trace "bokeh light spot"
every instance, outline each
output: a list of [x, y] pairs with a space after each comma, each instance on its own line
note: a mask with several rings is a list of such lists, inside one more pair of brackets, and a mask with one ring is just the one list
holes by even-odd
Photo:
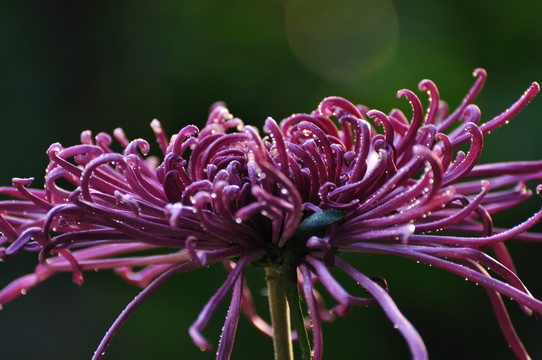
[[337, 0], [333, 2], [322, 0], [291, 0], [286, 4], [285, 15], [285, 23], [289, 45], [297, 57], [311, 70], [322, 77], [343, 81], [356, 81], [375, 72], [388, 63], [395, 53], [397, 46], [399, 29], [397, 17], [393, 4], [386, 0]]

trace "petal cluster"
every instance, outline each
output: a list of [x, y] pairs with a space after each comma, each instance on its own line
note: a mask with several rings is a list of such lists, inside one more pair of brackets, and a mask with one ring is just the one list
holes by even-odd
[[[419, 334], [390, 298], [385, 279], [367, 276], [340, 258], [341, 253], [352, 252], [396, 255], [438, 267], [479, 284], [486, 289], [505, 338], [519, 359], [529, 358], [511, 323], [502, 296], [513, 298], [526, 313], [542, 315], [542, 302], [531, 295], [519, 279], [504, 242], [511, 239], [541, 241], [542, 235], [526, 232], [542, 218], [542, 210], [510, 230], [493, 226], [492, 215], [513, 208], [533, 195], [526, 182], [542, 179], [542, 161], [523, 161], [478, 165], [485, 135], [512, 120], [541, 89], [534, 82], [515, 103], [495, 118], [483, 122], [480, 109], [473, 103], [487, 78], [484, 70], [476, 69], [474, 84], [460, 105], [451, 113], [431, 80], [420, 81], [419, 89], [430, 94], [427, 111], [414, 91], [403, 89], [396, 94], [410, 103], [409, 117], [397, 108], [388, 113], [353, 104], [340, 97], [327, 97], [311, 114], [295, 114], [278, 123], [270, 117], [265, 121], [264, 134], [231, 115], [223, 103], [213, 105], [204, 128], [188, 125], [169, 139], [157, 120], [150, 123], [162, 153], [162, 160], [148, 155], [151, 146], [143, 139], [129, 140], [120, 128], [112, 134], [82, 132], [81, 144], [65, 148], [56, 142], [49, 147], [44, 189], [30, 188], [33, 179], [13, 178], [13, 186], [0, 188], [0, 193], [13, 199], [0, 201], [0, 259], [8, 261], [24, 250], [37, 253], [40, 261], [34, 272], [11, 282], [0, 291], [0, 304], [6, 303], [56, 273], [70, 270], [76, 283], [81, 284], [86, 270], [112, 269], [127, 281], [144, 288], [112, 325], [95, 354], [97, 360], [128, 316], [171, 276], [223, 261], [229, 272], [223, 284], [203, 308], [188, 332], [197, 346], [205, 350], [212, 348], [201, 333], [220, 303], [232, 293], [216, 358], [229, 359], [241, 310], [262, 332], [272, 335], [271, 326], [256, 313], [250, 290], [243, 277], [245, 266], [280, 266], [294, 263], [300, 295], [307, 305], [306, 323], [312, 333], [313, 359], [323, 358], [322, 322], [348, 313], [353, 305], [379, 305], [404, 337], [415, 359], [427, 359], [427, 352]], [[340, 269], [371, 294], [365, 298], [349, 294], [330, 273], [332, 266]], [[324, 219], [331, 210], [342, 215], [322, 228], [307, 225], [316, 213]], [[329, 311], [315, 286], [328, 292], [338, 303]], [[121, 153], [112, 149], [121, 145]], [[494, 258], [486, 252], [492, 248]]]

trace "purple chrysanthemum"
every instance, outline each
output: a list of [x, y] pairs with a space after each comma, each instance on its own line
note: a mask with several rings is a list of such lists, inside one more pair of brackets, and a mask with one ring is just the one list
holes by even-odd
[[[80, 145], [65, 148], [56, 142], [49, 148], [44, 190], [29, 188], [32, 179], [13, 178], [13, 187], [0, 188], [0, 193], [17, 199], [0, 202], [0, 259], [9, 260], [23, 250], [40, 253], [35, 272], [15, 280], [0, 291], [0, 304], [6, 303], [57, 272], [72, 271], [75, 283], [82, 284], [84, 270], [113, 269], [127, 281], [145, 289], [130, 303], [108, 331], [93, 358], [98, 359], [126, 318], [171, 276], [223, 261], [231, 272], [196, 319], [189, 332], [196, 345], [205, 350], [211, 347], [200, 333], [220, 303], [233, 292], [216, 358], [230, 358], [240, 310], [261, 330], [273, 337], [271, 326], [256, 314], [243, 274], [247, 265], [261, 266], [285, 274], [283, 285], [293, 278], [294, 286], [286, 289], [293, 315], [312, 332], [313, 359], [323, 358], [322, 322], [331, 317], [315, 287], [317, 281], [338, 303], [332, 311], [341, 316], [352, 306], [378, 304], [405, 338], [414, 359], [427, 359], [427, 352], [419, 334], [390, 298], [385, 280], [364, 275], [341, 258], [340, 253], [353, 252], [397, 255], [437, 267], [479, 284], [486, 289], [504, 335], [518, 359], [529, 358], [512, 324], [501, 296], [512, 298], [528, 313], [542, 314], [542, 302], [533, 297], [519, 279], [503, 242], [510, 239], [542, 241], [542, 235], [525, 232], [542, 218], [542, 210], [512, 229], [494, 228], [491, 215], [513, 208], [531, 195], [525, 183], [542, 178], [542, 160], [477, 165], [485, 135], [506, 123], [527, 105], [541, 88], [534, 82], [517, 102], [491, 120], [480, 123], [481, 111], [473, 102], [487, 77], [484, 69], [474, 71], [476, 81], [461, 104], [450, 115], [433, 82], [423, 79], [418, 88], [429, 93], [429, 106], [425, 114], [419, 98], [410, 90], [399, 90], [398, 97], [407, 97], [414, 112], [410, 120], [398, 109], [387, 114], [355, 105], [340, 97], [326, 97], [312, 114], [295, 114], [278, 124], [271, 118], [266, 119], [263, 138], [258, 130], [233, 117], [222, 103], [213, 105], [205, 128], [186, 126], [169, 140], [156, 119], [151, 124], [165, 159], [160, 163], [153, 157], [146, 157], [150, 146], [144, 139], [129, 140], [119, 128], [113, 134], [124, 149], [121, 154], [111, 150], [112, 137], [100, 132], [93, 141], [90, 131], [83, 132]], [[367, 298], [350, 295], [329, 272], [332, 267], [342, 270], [370, 294]], [[309, 313], [303, 316], [296, 307], [296, 297], [305, 301]], [[163, 249], [158, 255], [148, 255], [144, 250]], [[457, 149], [464, 144], [471, 144], [467, 153]], [[491, 247], [496, 257], [486, 254]], [[304, 332], [303, 325], [297, 327], [298, 333]]]

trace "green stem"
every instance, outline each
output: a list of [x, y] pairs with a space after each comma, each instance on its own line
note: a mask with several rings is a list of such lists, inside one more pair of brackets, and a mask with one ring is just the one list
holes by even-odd
[[288, 241], [285, 247], [279, 249], [270, 244], [269, 261], [279, 265], [274, 266], [270, 265], [265, 268], [268, 287], [271, 318], [272, 322], [275, 360], [293, 360], [293, 354], [290, 324], [290, 314], [296, 330], [302, 359], [308, 360], [312, 358], [311, 346], [305, 326], [297, 280], [297, 268], [305, 255], [307, 241], [310, 237], [323, 231], [329, 226], [345, 218], [346, 212], [342, 210], [329, 209], [317, 212], [304, 219], [298, 226], [294, 234]]
[[265, 268], [268, 287], [268, 294], [273, 332], [273, 339], [275, 356], [275, 360], [294, 360], [290, 325], [290, 313], [286, 297], [285, 286], [281, 268], [273, 266], [269, 266]]
[[305, 326], [303, 313], [298, 289], [296, 268], [291, 269], [285, 268], [283, 274], [286, 287], [286, 295], [291, 311], [292, 322], [297, 333], [297, 338], [300, 350], [301, 350], [301, 360], [311, 360], [312, 356], [311, 348], [307, 332]]

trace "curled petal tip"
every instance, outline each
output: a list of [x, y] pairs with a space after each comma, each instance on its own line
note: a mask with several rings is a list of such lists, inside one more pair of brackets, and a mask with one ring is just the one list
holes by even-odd
[[540, 91], [540, 86], [538, 82], [533, 82], [525, 92], [517, 103], [521, 103], [523, 107], [527, 105]]
[[46, 153], [50, 157], [55, 155], [62, 151], [62, 145], [59, 143], [57, 142], [50, 145]]
[[397, 91], [396, 96], [398, 98], [400, 98], [410, 92], [410, 90], [406, 89], [402, 89]]
[[476, 77], [481, 76], [485, 78], [486, 76], [487, 78], [487, 73], [485, 69], [481, 68], [476, 68], [473, 72], [473, 76]]
[[161, 124], [159, 120], [155, 118], [155, 119], [152, 120], [150, 125], [153, 130], [155, 130], [162, 131]]
[[426, 91], [431, 88], [435, 88], [435, 84], [431, 80], [427, 79], [424, 79], [420, 81], [418, 85], [418, 89], [421, 91]]
[[34, 178], [33, 177], [27, 178], [21, 178], [15, 177], [12, 179], [12, 183], [15, 187], [19, 185], [25, 186], [29, 186], [34, 180]]

